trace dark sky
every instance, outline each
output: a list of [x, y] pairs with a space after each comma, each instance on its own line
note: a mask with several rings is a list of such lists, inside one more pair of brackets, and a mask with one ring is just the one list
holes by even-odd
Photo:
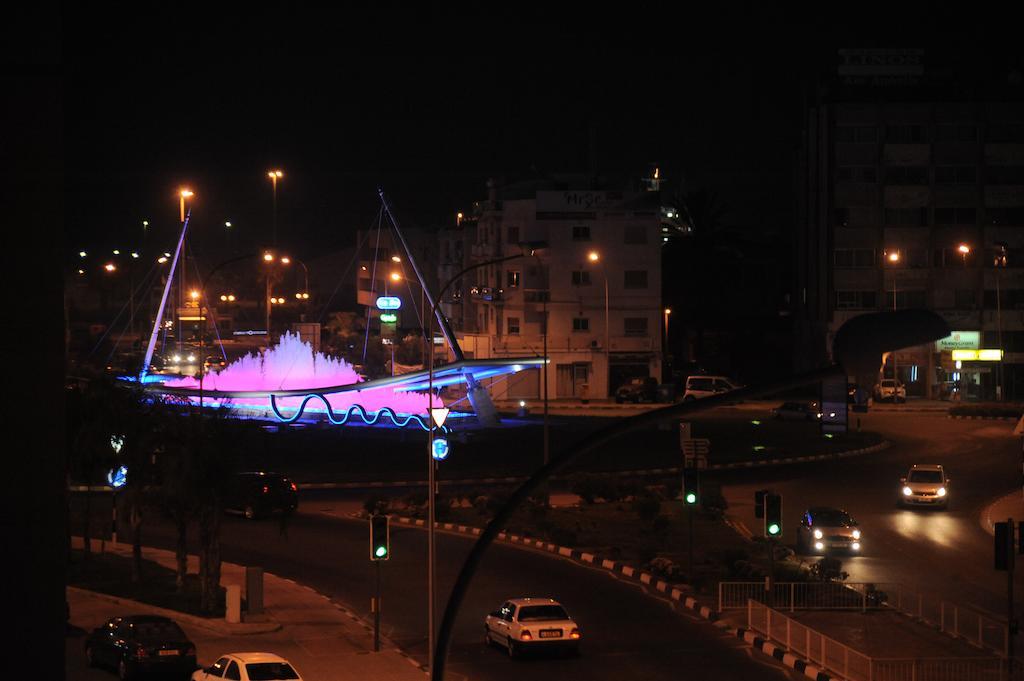
[[[878, 35], [840, 35], [832, 22], [725, 11], [715, 18], [679, 17], [643, 6], [551, 12], [517, 10], [486, 14], [458, 9], [357, 13], [349, 9], [298, 15], [278, 3], [258, 10], [253, 3], [232, 17], [179, 7], [140, 18], [64, 15], [66, 166], [69, 248], [140, 238], [142, 219], [149, 219], [166, 241], [177, 220], [176, 187], [186, 183], [197, 192], [193, 207], [195, 230], [219, 230], [230, 219], [241, 234], [266, 239], [272, 195], [265, 170], [278, 165], [287, 173], [279, 188], [279, 229], [283, 240], [299, 257], [352, 244], [354, 230], [367, 227], [377, 215], [376, 187], [383, 185], [405, 225], [436, 226], [484, 195], [484, 181], [492, 174], [516, 180], [540, 172], [586, 171], [594, 148], [598, 170], [637, 175], [650, 160], [661, 163], [670, 182], [686, 178], [690, 187], [713, 186], [738, 208], [737, 218], [776, 231], [791, 219], [793, 158], [800, 115], [801, 83], [807, 75], [830, 64], [840, 43], [879, 41]], [[886, 46], [910, 47], [936, 36], [917, 26]], [[965, 45], [978, 38], [968, 21], [952, 36]]]

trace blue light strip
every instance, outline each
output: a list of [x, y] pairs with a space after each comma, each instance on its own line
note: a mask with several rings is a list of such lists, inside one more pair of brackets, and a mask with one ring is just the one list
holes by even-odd
[[[430, 431], [429, 424], [425, 423], [425, 418], [417, 415], [405, 415], [399, 414], [389, 407], [385, 407], [376, 412], [371, 416], [362, 405], [356, 404], [351, 405], [340, 418], [336, 416], [325, 396], [318, 393], [313, 393], [305, 396], [294, 414], [290, 417], [284, 416], [278, 408], [275, 394], [270, 395], [270, 406], [276, 417], [282, 422], [288, 424], [295, 422], [300, 418], [308, 402], [314, 398], [319, 398], [325, 405], [325, 412], [330, 422], [334, 425], [346, 425], [353, 414], [357, 414], [366, 425], [376, 425], [382, 416], [387, 416], [396, 427], [403, 428], [413, 421], [425, 431]], [[446, 433], [450, 430], [443, 425], [439, 430]]]

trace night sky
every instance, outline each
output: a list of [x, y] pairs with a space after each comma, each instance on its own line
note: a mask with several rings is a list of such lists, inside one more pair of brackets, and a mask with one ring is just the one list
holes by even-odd
[[301, 257], [352, 245], [356, 229], [369, 227], [377, 215], [376, 186], [384, 187], [405, 225], [436, 227], [485, 196], [484, 181], [491, 175], [513, 180], [596, 167], [599, 172], [637, 176], [649, 162], [659, 162], [669, 183], [716, 190], [729, 207], [730, 220], [748, 229], [787, 234], [793, 219], [793, 176], [804, 83], [832, 67], [837, 46], [971, 46], [987, 28], [943, 21], [862, 33], [844, 21], [845, 36], [828, 20], [724, 12], [716, 18], [678, 17], [650, 8], [628, 16], [627, 8], [560, 13], [397, 10], [372, 15], [343, 11], [297, 14], [278, 5], [259, 10], [253, 5], [230, 17], [181, 8], [140, 18], [65, 15], [65, 158], [68, 247], [140, 243], [142, 219], [150, 220], [159, 241], [168, 242], [177, 220], [177, 187], [194, 188], [194, 230], [216, 231], [229, 219], [242, 238], [264, 243], [270, 231], [271, 189], [265, 171], [274, 166], [286, 171], [278, 192], [280, 242]]

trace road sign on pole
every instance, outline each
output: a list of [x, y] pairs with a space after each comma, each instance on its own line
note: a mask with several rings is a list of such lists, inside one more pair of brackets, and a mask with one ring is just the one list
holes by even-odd
[[685, 449], [685, 443], [692, 438], [692, 423], [679, 421], [679, 426], [680, 448]]

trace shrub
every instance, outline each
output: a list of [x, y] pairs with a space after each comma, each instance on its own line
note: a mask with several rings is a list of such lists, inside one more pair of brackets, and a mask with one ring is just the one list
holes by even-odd
[[509, 493], [502, 491], [495, 491], [487, 498], [486, 507], [486, 511], [492, 516], [505, 505], [511, 496]]
[[842, 581], [848, 578], [848, 573], [842, 570], [842, 564], [840, 560], [832, 557], [825, 557], [810, 566], [810, 576], [813, 581]]
[[569, 547], [573, 547], [577, 545], [577, 534], [572, 530], [564, 527], [554, 526], [548, 532], [551, 542], [560, 546]]
[[487, 495], [479, 495], [472, 499], [472, 506], [479, 515], [484, 516], [488, 516], [488, 511], [490, 499]]
[[652, 495], [642, 495], [634, 498], [632, 502], [632, 509], [643, 523], [647, 525], [651, 524], [659, 515], [661, 508], [661, 503], [657, 498]]
[[391, 501], [389, 497], [378, 493], [373, 493], [363, 503], [363, 508], [368, 515], [384, 513], [388, 510]]

